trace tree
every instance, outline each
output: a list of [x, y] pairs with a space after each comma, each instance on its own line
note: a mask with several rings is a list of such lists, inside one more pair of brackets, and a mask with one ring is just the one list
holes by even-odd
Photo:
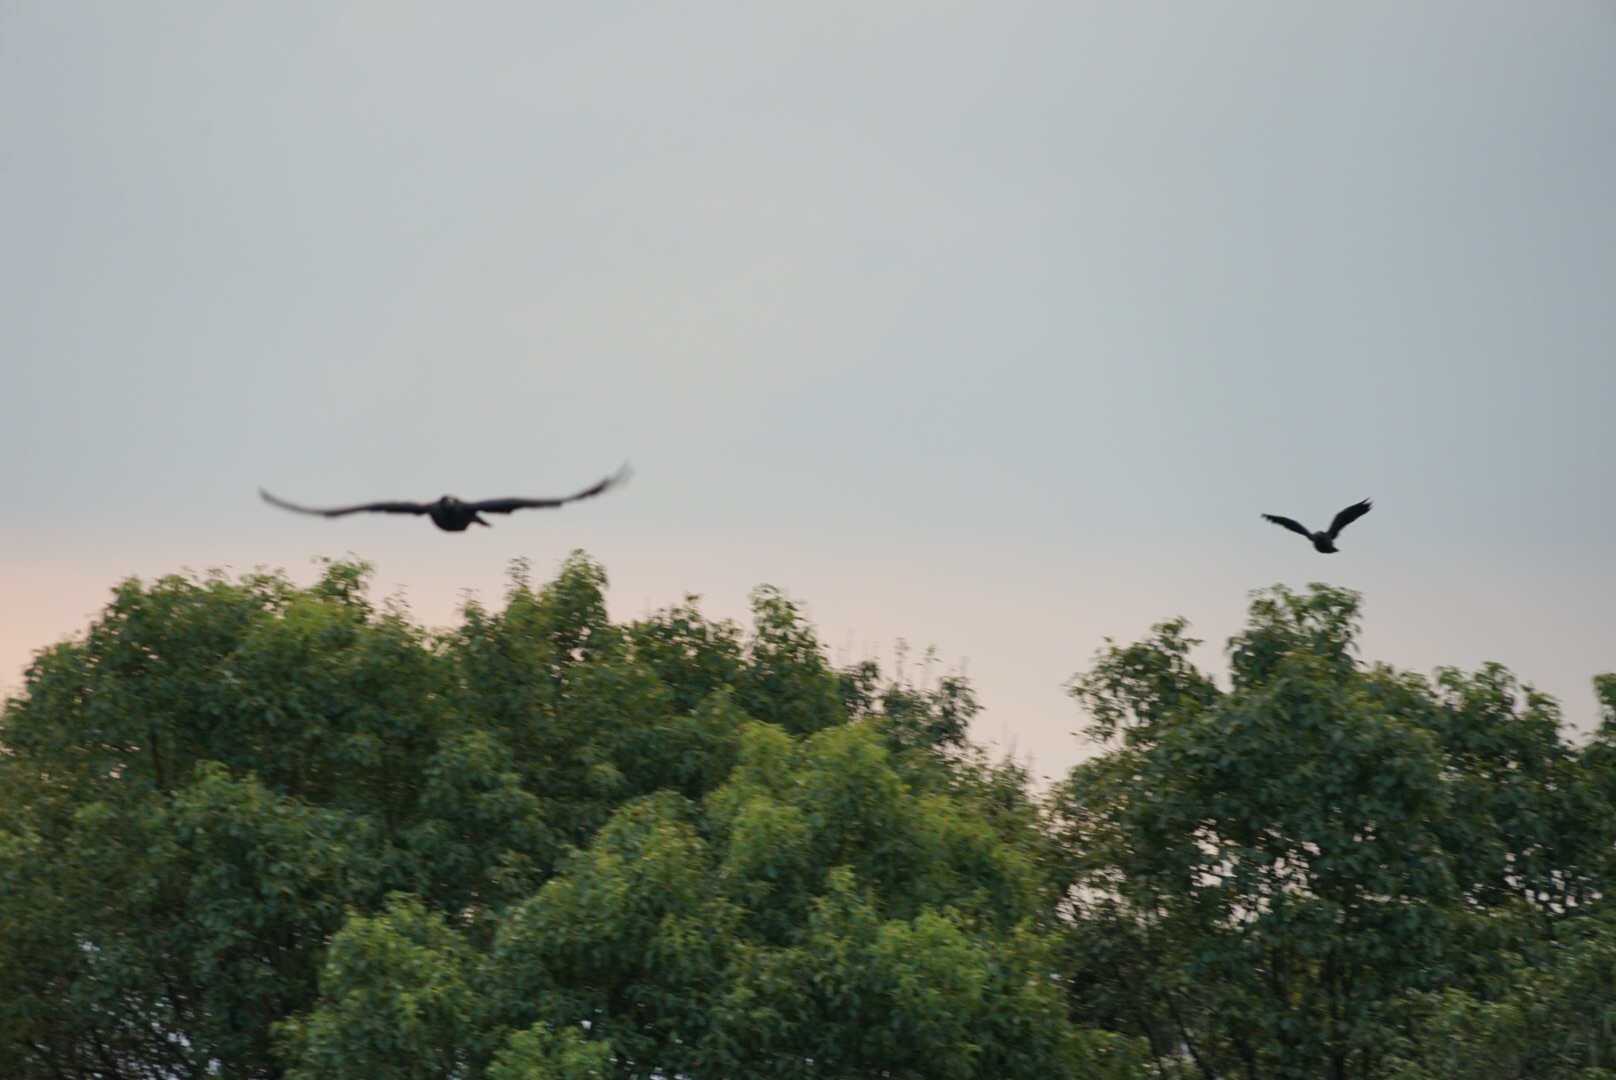
[[703, 618], [694, 599], [625, 626], [608, 619], [602, 568], [576, 553], [549, 584], [533, 589], [519, 567], [502, 610], [469, 605], [459, 628], [431, 634], [365, 600], [363, 563], [332, 563], [308, 590], [270, 574], [125, 582], [83, 638], [45, 650], [0, 718], [0, 1071], [6, 1077], [488, 1077], [492, 1080], [618, 1076], [1128, 1076], [1130, 1042], [1073, 1027], [1061, 1001], [1038, 820], [1021, 774], [972, 756], [960, 737], [973, 702], [963, 681], [930, 690], [867, 673], [883, 704], [848, 712], [849, 675], [834, 671], [798, 609], [777, 589], [756, 591], [750, 630]]
[[1041, 1077], [1131, 1075], [1129, 1043], [1072, 1028], [1064, 1016], [1048, 929], [1040, 928], [1040, 879], [1025, 850], [961, 799], [913, 787], [875, 729], [836, 726], [797, 740], [775, 726], [749, 720], [731, 780], [698, 805], [666, 792], [621, 807], [593, 844], [506, 920], [490, 959], [510, 1027], [540, 1022], [547, 1030], [587, 1029], [613, 1045], [619, 1075], [834, 1077], [851, 1075]]
[[[1389, 1074], [1395, 1080], [1608, 1080], [1616, 1079], [1616, 925], [1608, 898], [1582, 896], [1579, 903], [1557, 905], [1560, 918], [1532, 920], [1527, 932], [1513, 935], [1499, 971], [1475, 985], [1416, 997], [1408, 1001], [1415, 1020], [1396, 1046]], [[1603, 722], [1579, 760], [1586, 780], [1601, 791], [1608, 807], [1612, 778], [1612, 748], [1616, 743], [1616, 676], [1607, 674], [1595, 678], [1595, 687], [1605, 711]], [[1590, 833], [1607, 860], [1611, 847], [1600, 816], [1577, 822], [1560, 822], [1570, 837]], [[1566, 790], [1564, 775], [1547, 778], [1543, 787], [1550, 792]], [[1596, 876], [1608, 892], [1611, 875], [1606, 864]], [[1543, 852], [1535, 852], [1527, 866], [1544, 866]], [[1564, 839], [1549, 851], [1564, 851]]]
[[1440, 674], [1436, 685], [1352, 658], [1359, 601], [1355, 593], [1316, 585], [1303, 595], [1278, 588], [1256, 596], [1249, 628], [1230, 642], [1231, 688], [1224, 692], [1191, 665], [1182, 622], [1162, 624], [1149, 642], [1106, 651], [1072, 689], [1095, 717], [1094, 734], [1115, 748], [1075, 769], [1058, 794], [1057, 821], [1065, 849], [1074, 1007], [1081, 1019], [1148, 1038], [1159, 1068], [1202, 1076], [1346, 1078], [1377, 1075], [1403, 1020], [1409, 995], [1475, 983], [1499, 965], [1500, 949], [1531, 926], [1587, 903], [1600, 891], [1600, 852], [1609, 846], [1608, 807], [1575, 752], [1562, 742], [1552, 702], [1518, 688], [1502, 669]]
[[10, 1076], [201, 1076], [214, 1067], [242, 1076], [278, 1074], [268, 1034], [272, 1021], [311, 1005], [327, 938], [341, 926], [345, 905], [370, 902], [396, 875], [386, 834], [405, 814], [442, 715], [433, 703], [434, 662], [417, 632], [391, 616], [376, 617], [356, 590], [363, 568], [339, 563], [310, 591], [261, 574], [241, 580], [164, 578], [148, 588], [127, 581], [84, 639], [44, 651], [30, 670], [26, 695], [5, 705], [0, 763], [0, 938], [0, 1073]]
[[456, 933], [441, 913], [429, 911], [414, 897], [395, 893], [380, 914], [368, 916], [353, 912], [332, 940], [321, 972], [319, 1004], [308, 1013], [281, 1021], [275, 1026], [283, 1057], [296, 1063], [286, 1080], [434, 1080], [474, 1076], [487, 1061], [481, 998], [476, 989], [478, 956], [463, 934]]

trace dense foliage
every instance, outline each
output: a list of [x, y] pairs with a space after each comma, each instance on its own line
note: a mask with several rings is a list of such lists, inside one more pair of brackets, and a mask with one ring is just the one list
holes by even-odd
[[1389, 1080], [1616, 1077], [1616, 915], [1608, 905], [1616, 795], [1616, 676], [1598, 680], [1611, 717], [1586, 747], [1567, 743], [1554, 705], [1494, 667], [1424, 679], [1355, 660], [1356, 596], [1324, 587], [1259, 595], [1224, 688], [1192, 666], [1182, 623], [1165, 623], [1148, 642], [1106, 650], [1073, 685], [1106, 748], [1041, 799], [1014, 765], [988, 763], [965, 739], [976, 701], [959, 677], [915, 685], [867, 663], [836, 672], [792, 602], [774, 589], [756, 591], [750, 630], [702, 616], [694, 599], [624, 626], [607, 618], [602, 569], [578, 554], [542, 589], [517, 576], [501, 612], [469, 606], [458, 629], [430, 633], [366, 601], [363, 565], [337, 562], [308, 590], [275, 575], [127, 582], [82, 638], [43, 651], [0, 719], [0, 1074], [7, 1077], [564, 1078], [603, 1077], [1385, 1077]]
[[[1255, 598], [1250, 627], [1230, 643], [1231, 686], [1225, 691], [1191, 665], [1182, 622], [1163, 623], [1148, 642], [1108, 649], [1071, 687], [1096, 720], [1092, 734], [1113, 748], [1076, 769], [1055, 795], [1053, 817], [1066, 887], [1071, 998], [1082, 1021], [1148, 1039], [1155, 1068], [1167, 1076], [1278, 1078], [1421, 1077], [1530, 1078], [1616, 1076], [1578, 1070], [1616, 1064], [1609, 1022], [1616, 1014], [1606, 897], [1610, 893], [1616, 715], [1581, 752], [1564, 742], [1556, 707], [1492, 664], [1472, 676], [1446, 669], [1431, 680], [1354, 660], [1357, 595], [1316, 585], [1305, 595], [1277, 589]], [[1598, 682], [1606, 706], [1616, 711], [1616, 678]]]
[[835, 673], [792, 603], [773, 589], [755, 593], [752, 632], [703, 618], [692, 601], [623, 627], [606, 618], [601, 568], [576, 556], [539, 591], [518, 581], [499, 614], [470, 607], [459, 630], [434, 636], [366, 603], [362, 566], [336, 563], [307, 591], [277, 576], [127, 582], [84, 638], [43, 652], [4, 717], [0, 789], [0, 1074], [9, 1077], [399, 1077], [770, 1076], [1043, 1077], [1127, 1074], [1129, 1041], [1073, 1026], [1055, 972], [1057, 942], [1036, 814], [1013, 770], [990, 768], [959, 750], [974, 701], [957, 679], [926, 688], [882, 680], [870, 667]]

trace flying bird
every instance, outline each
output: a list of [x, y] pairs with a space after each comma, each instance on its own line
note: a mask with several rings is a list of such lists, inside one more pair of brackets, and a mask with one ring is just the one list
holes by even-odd
[[1295, 520], [1285, 517], [1268, 514], [1261, 515], [1267, 520], [1309, 538], [1316, 550], [1322, 553], [1333, 553], [1338, 550], [1334, 544], [1335, 539], [1346, 526], [1371, 510], [1371, 502], [1368, 498], [1340, 511], [1335, 517], [1327, 531], [1311, 532]]
[[279, 499], [260, 487], [260, 494], [264, 501], [281, 508], [301, 513], [330, 517], [337, 517], [360, 512], [372, 512], [428, 515], [441, 530], [463, 532], [473, 523], [486, 526], [491, 524], [478, 515], [485, 513], [507, 514], [523, 508], [555, 508], [565, 504], [599, 495], [626, 481], [632, 472], [626, 464], [618, 471], [590, 487], [571, 495], [557, 498], [505, 498], [468, 502], [446, 495], [434, 502], [424, 503], [398, 501], [370, 503], [331, 509], [314, 509], [301, 506]]

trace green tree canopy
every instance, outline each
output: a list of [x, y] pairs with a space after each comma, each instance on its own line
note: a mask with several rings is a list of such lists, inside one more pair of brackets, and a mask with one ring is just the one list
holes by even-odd
[[754, 592], [750, 627], [705, 618], [695, 597], [625, 625], [608, 618], [604, 570], [578, 553], [537, 589], [519, 568], [499, 610], [469, 604], [458, 627], [430, 632], [366, 600], [364, 565], [333, 562], [309, 589], [274, 574], [126, 581], [82, 637], [44, 650], [0, 716], [0, 1076], [11, 1078], [283, 1077], [287, 1080], [573, 1080], [617, 1078], [1313, 1078], [1601, 1080], [1616, 1075], [1616, 834], [1616, 674], [1595, 680], [1608, 716], [1586, 746], [1567, 742], [1556, 706], [1495, 665], [1423, 678], [1357, 659], [1358, 596], [1325, 586], [1257, 594], [1248, 627], [1230, 642], [1227, 681], [1196, 670], [1184, 623], [1163, 622], [1145, 642], [1106, 649], [1072, 685], [1104, 749], [1042, 798], [1015, 764], [991, 762], [965, 738], [978, 703], [963, 677], [910, 680], [867, 663], [835, 671], [797, 607], [775, 588]]
[[84, 636], [42, 652], [0, 722], [0, 1074], [9, 1077], [565, 1078], [607, 1076], [1125, 1076], [1129, 1041], [1073, 1027], [1055, 971], [1056, 934], [1036, 812], [1016, 770], [990, 767], [963, 749], [963, 725], [975, 705], [962, 681], [929, 688], [831, 668], [797, 608], [777, 589], [756, 591], [751, 629], [703, 618], [694, 599], [624, 626], [608, 619], [602, 568], [577, 554], [541, 589], [518, 577], [500, 611], [469, 605], [458, 628], [430, 633], [365, 600], [363, 564], [335, 563], [307, 590], [273, 574], [125, 582]]
[[1072, 688], [1095, 719], [1094, 734], [1114, 748], [1074, 770], [1055, 801], [1072, 919], [1069, 938], [1074, 1006], [1087, 1021], [1148, 1038], [1158, 1069], [1207, 1077], [1364, 1077], [1380, 1075], [1415, 995], [1480, 984], [1502, 961], [1501, 947], [1544, 933], [1548, 923], [1585, 908], [1601, 896], [1611, 836], [1610, 804], [1595, 771], [1563, 740], [1554, 703], [1520, 687], [1496, 665], [1471, 676], [1443, 670], [1434, 682], [1355, 660], [1359, 599], [1351, 592], [1317, 585], [1302, 594], [1278, 588], [1256, 596], [1248, 629], [1230, 642], [1231, 682], [1226, 691], [1193, 667], [1182, 622], [1163, 623], [1148, 642], [1106, 650]]

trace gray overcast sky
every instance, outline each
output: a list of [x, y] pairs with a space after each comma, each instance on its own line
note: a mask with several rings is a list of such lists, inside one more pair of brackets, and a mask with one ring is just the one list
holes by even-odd
[[[1108, 635], [1131, 641], [1164, 617], [1189, 616], [1214, 669], [1254, 587], [1325, 579], [1366, 593], [1365, 655], [1419, 670], [1497, 660], [1561, 700], [1579, 727], [1597, 717], [1588, 679], [1616, 658], [1616, 2], [1187, 3], [435, 4], [324, 1], [268, 5], [0, 3], [0, 686], [16, 691], [31, 651], [80, 630], [123, 575], [270, 564], [309, 581], [311, 556], [356, 553], [376, 563], [378, 594], [402, 592], [423, 622], [450, 623], [464, 588], [497, 601], [510, 558], [528, 556], [541, 578], [578, 545], [606, 563], [623, 619], [699, 591], [710, 614], [743, 616], [748, 589], [768, 580], [805, 602], [836, 660], [890, 655], [898, 637], [967, 669], [987, 707], [977, 735], [1058, 772], [1078, 757], [1081, 716], [1060, 690]], [[569, 492], [628, 459], [638, 478], [607, 498], [457, 536], [408, 519], [303, 519], [260, 504], [258, 485], [304, 503]], [[1257, 516], [1285, 512], [1315, 526], [1365, 495], [1377, 505], [1327, 558]]]

